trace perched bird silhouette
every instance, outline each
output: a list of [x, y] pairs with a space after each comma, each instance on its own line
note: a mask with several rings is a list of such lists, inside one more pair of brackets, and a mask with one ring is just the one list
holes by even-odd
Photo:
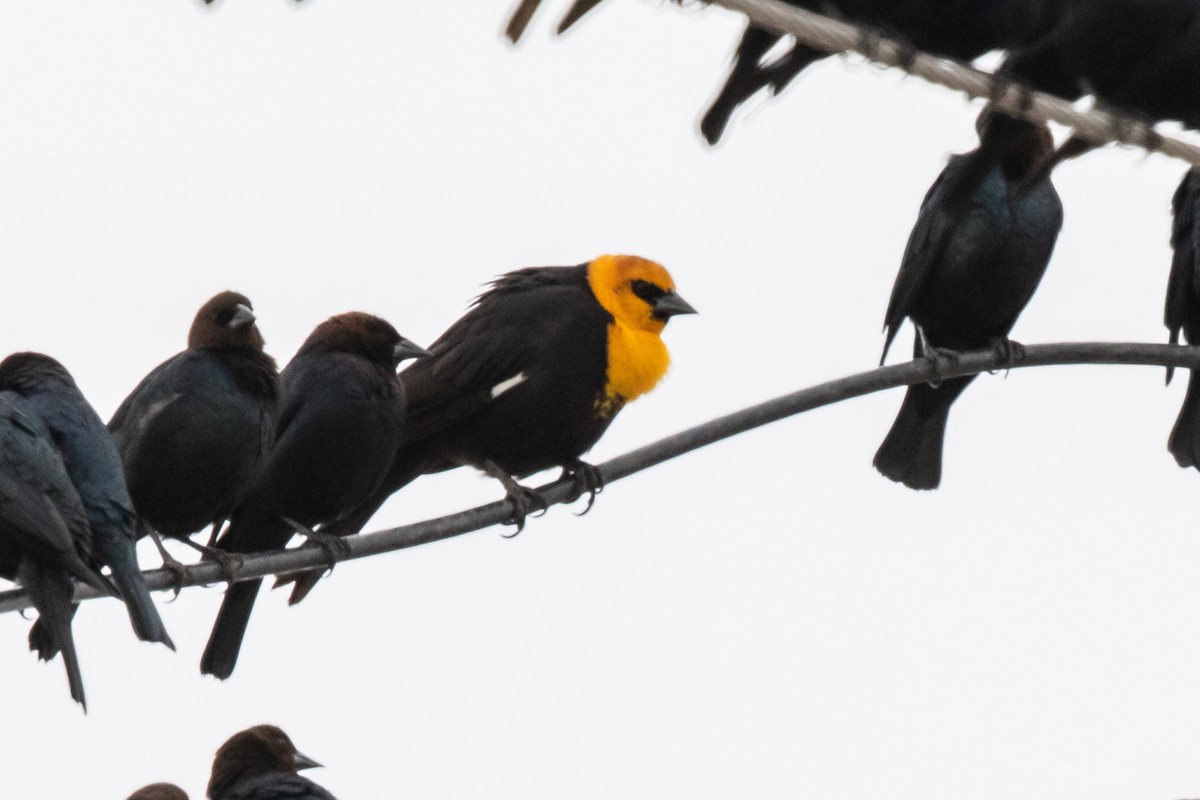
[[[1165, 308], [1165, 323], [1170, 333], [1170, 343], [1178, 343], [1181, 330], [1188, 344], [1200, 344], [1200, 215], [1200, 171], [1194, 168], [1186, 173], [1173, 198], [1172, 264], [1168, 283]], [[1189, 375], [1186, 396], [1168, 440], [1168, 449], [1182, 468], [1200, 466], [1200, 378], [1194, 370]], [[1167, 381], [1171, 380], [1173, 370], [1168, 368]]]
[[660, 336], [671, 316], [696, 312], [676, 291], [672, 277], [660, 264], [631, 255], [606, 255], [579, 266], [519, 269], [502, 276], [431, 347], [432, 356], [418, 361], [400, 373], [408, 404], [407, 432], [389, 476], [372, 501], [338, 524], [342, 532], [359, 530], [389, 495], [422, 474], [471, 465], [500, 481], [514, 507], [514, 521], [519, 531], [529, 510], [546, 502], [514, 479], [559, 466], [593, 498], [602, 487], [597, 470], [579, 458], [594, 445], [623, 406], [653, 389], [667, 371], [670, 356]]
[[[304, 532], [326, 547], [333, 547], [311, 528], [330, 525], [355, 512], [379, 488], [402, 441], [405, 403], [402, 389], [395, 372], [400, 362], [428, 352], [402, 337], [384, 320], [366, 313], [353, 312], [333, 317], [318, 325], [280, 375], [280, 395], [275, 444], [249, 490], [232, 514], [229, 526], [214, 545], [233, 554], [283, 548], [295, 532]], [[201, 671], [224, 679], [231, 675], [262, 579], [234, 583], [228, 588], [201, 662]]]
[[187, 792], [175, 784], [162, 782], [148, 785], [139, 789], [129, 796], [126, 800], [189, 800]]
[[[123, 462], [128, 487], [141, 524], [158, 540], [159, 533], [193, 544], [188, 536], [211, 524], [214, 538], [268, 452], [274, 433], [274, 416], [278, 393], [278, 375], [274, 360], [262, 351], [264, 343], [249, 298], [228, 290], [213, 297], [198, 310], [188, 334], [188, 347], [149, 373], [119, 407], [109, 423]], [[178, 571], [182, 567], [159, 545], [166, 563]]]
[[[992, 50], [1004, 50], [1033, 43], [1052, 29], [1062, 16], [1064, 0], [993, 0], [983, 3], [973, 0], [787, 0], [790, 5], [842, 19], [900, 41], [904, 46], [934, 55], [971, 61]], [[735, 53], [734, 62], [725, 83], [701, 119], [700, 130], [710, 145], [720, 140], [735, 110], [756, 92], [769, 87], [776, 96], [806, 68], [830, 53], [796, 42], [776, 59], [765, 61], [767, 54], [785, 37], [750, 22]]]
[[[125, 483], [120, 457], [111, 435], [64, 367], [51, 357], [37, 353], [15, 353], [0, 362], [0, 395], [7, 398], [38, 425], [39, 431], [56, 446], [69, 477], [82, 502], [92, 535], [92, 554], [96, 564], [107, 566], [128, 612], [138, 638], [175, 648], [151, 599], [136, 559], [136, 517]], [[31, 642], [46, 658], [55, 654], [50, 640], [40, 639], [43, 632], [40, 618], [31, 634]]]
[[222, 744], [215, 755], [207, 795], [210, 800], [336, 800], [332, 794], [314, 782], [298, 774], [300, 770], [315, 768], [323, 765], [298, 752], [291, 740], [281, 729], [272, 725], [257, 725], [236, 734]]
[[[983, 182], [961, 224], [951, 232], [935, 229], [946, 186], [970, 156], [954, 156], [926, 195], [894, 285], [885, 319], [886, 338], [884, 357], [904, 318], [912, 319], [920, 334], [914, 344], [915, 356], [937, 357], [934, 347], [965, 351], [995, 344], [1008, 348], [1007, 336], [1038, 285], [1050, 259], [1062, 222], [1062, 204], [1048, 177], [1018, 198], [1013, 192], [1027, 174], [1054, 146], [1047, 127], [1028, 128], [1028, 135]], [[934, 489], [940, 484], [945, 427], [951, 404], [975, 377], [950, 378], [937, 385], [911, 384], [895, 422], [875, 456], [874, 465], [885, 476], [915, 489]], [[922, 257], [932, 238], [941, 234], [950, 241], [941, 259], [933, 263]]]
[[36, 421], [25, 415], [7, 395], [0, 391], [0, 576], [25, 585], [39, 614], [38, 621], [45, 648], [38, 653], [46, 660], [62, 651], [72, 698], [87, 709], [79, 663], [71, 631], [73, 586], [72, 577], [108, 593], [112, 588], [86, 563], [91, 560], [92, 537], [83, 504], [50, 437]]

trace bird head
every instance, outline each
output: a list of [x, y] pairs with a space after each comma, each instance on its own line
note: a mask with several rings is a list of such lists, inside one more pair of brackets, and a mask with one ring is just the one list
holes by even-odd
[[617, 321], [634, 328], [660, 334], [670, 317], [681, 314], [693, 314], [697, 311], [676, 293], [674, 282], [669, 272], [660, 264], [637, 256], [619, 255], [603, 255], [590, 262], [587, 273], [588, 282], [597, 300]]
[[429, 355], [428, 351], [400, 335], [391, 324], [379, 317], [362, 312], [349, 312], [332, 317], [319, 325], [301, 347], [300, 353], [316, 350], [339, 351], [360, 355], [375, 363], [395, 370], [403, 360]]
[[194, 318], [188, 337], [188, 348], [219, 349], [248, 349], [262, 351], [265, 341], [256, 324], [256, 319], [251, 302], [245, 295], [231, 291], [224, 291], [214, 296], [201, 307]]

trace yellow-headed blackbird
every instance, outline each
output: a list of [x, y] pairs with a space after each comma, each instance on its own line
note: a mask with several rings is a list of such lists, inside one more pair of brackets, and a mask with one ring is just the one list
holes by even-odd
[[[414, 363], [400, 374], [407, 400], [406, 435], [387, 480], [372, 502], [334, 527], [341, 534], [358, 531], [389, 495], [420, 475], [470, 465], [500, 480], [515, 507], [514, 521], [519, 529], [529, 508], [543, 501], [513, 479], [556, 466], [577, 477], [592, 495], [599, 489], [597, 473], [579, 457], [593, 446], [623, 406], [654, 388], [667, 371], [670, 356], [660, 336], [670, 317], [696, 311], [676, 293], [673, 279], [662, 265], [636, 256], [605, 255], [580, 266], [519, 269], [499, 277], [474, 305], [430, 347], [431, 355]], [[292, 602], [304, 597], [305, 587], [299, 582]]]

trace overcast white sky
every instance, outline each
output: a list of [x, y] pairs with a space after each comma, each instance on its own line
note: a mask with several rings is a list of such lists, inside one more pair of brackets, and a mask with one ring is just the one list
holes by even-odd
[[[275, 722], [326, 768], [311, 775], [341, 798], [838, 798], [1166, 800], [1200, 794], [1200, 476], [1177, 469], [1164, 446], [1184, 388], [1151, 368], [1064, 367], [980, 379], [951, 415], [942, 490], [917, 495], [878, 476], [869, 463], [900, 402], [899, 391], [846, 403], [714, 446], [612, 486], [584, 519], [557, 508], [510, 541], [494, 530], [341, 567], [298, 608], [279, 593], [260, 598], [237, 672], [227, 684], [199, 676], [197, 662], [223, 590], [194, 588], [161, 609], [180, 652], [137, 643], [116, 601], [87, 603], [75, 625], [91, 712], [85, 717], [69, 698], [61, 664], [40, 665], [26, 649], [27, 620], [0, 616], [0, 670], [6, 684], [0, 742], [6, 796], [122, 798], [142, 783], [171, 779], [202, 798], [213, 750], [231, 733], [256, 722]], [[920, 200], [950, 153], [971, 147], [975, 109], [953, 93], [843, 58], [813, 68], [782, 98], [737, 117], [724, 146], [709, 150], [694, 131], [743, 24], [729, 12], [612, 0], [561, 41], [548, 33], [566, 1], [549, 0], [519, 49], [500, 40], [510, 1], [263, 0], [6, 1], [0, 5], [0, 240], [6, 286], [0, 352], [38, 348], [63, 360], [105, 419], [147, 370], [181, 348], [194, 310], [214, 292], [232, 287], [252, 297], [271, 351], [283, 363], [320, 319], [353, 308], [379, 313], [422, 344], [436, 338], [491, 276], [518, 266], [579, 263], [603, 252], [632, 252], [663, 261], [700, 314], [670, 324], [673, 371], [656, 392], [626, 409], [591, 457], [597, 461], [746, 404], [873, 366], [890, 285]], [[1067, 222], [1046, 279], [1013, 334], [1022, 341], [1161, 340], [1171, 193], [1184, 165], [1111, 149], [1059, 169]], [[435, 516], [498, 498], [495, 483], [464, 472], [423, 479], [392, 499], [371, 528]]]

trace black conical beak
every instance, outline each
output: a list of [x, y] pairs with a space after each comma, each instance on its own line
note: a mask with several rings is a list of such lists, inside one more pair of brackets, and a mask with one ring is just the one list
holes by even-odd
[[397, 363], [410, 359], [423, 357], [431, 355], [430, 351], [423, 348], [411, 341], [401, 337], [400, 341], [394, 346], [393, 356]]
[[323, 767], [323, 765], [308, 757], [301, 753], [297, 752], [294, 757], [294, 764], [297, 771], [306, 769]]
[[660, 297], [653, 303], [653, 316], [664, 320], [676, 315], [699, 313], [691, 305], [672, 289]]

